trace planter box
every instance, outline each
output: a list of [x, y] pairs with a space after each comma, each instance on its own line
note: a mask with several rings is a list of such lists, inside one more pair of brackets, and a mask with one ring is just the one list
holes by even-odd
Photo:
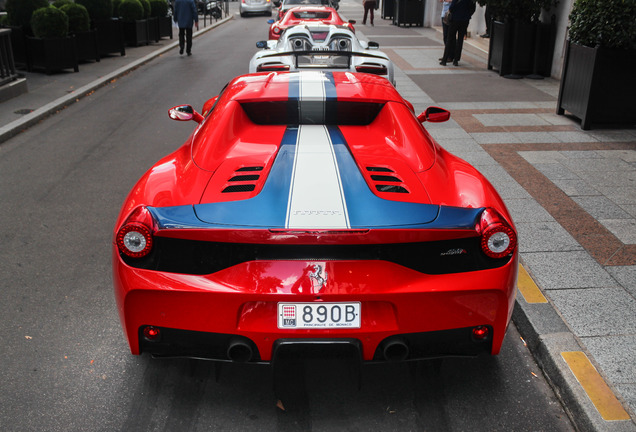
[[93, 22], [93, 26], [97, 33], [98, 47], [100, 56], [106, 56], [110, 54], [117, 53], [124, 57], [125, 53], [125, 45], [123, 23], [114, 17], [113, 19], [103, 20]]
[[554, 16], [550, 24], [538, 23], [530, 24], [526, 23], [493, 21], [491, 25], [489, 54], [488, 59], [488, 70], [496, 69], [500, 75], [512, 78], [533, 75], [539, 77], [550, 77], [556, 31], [556, 24]]
[[25, 33], [22, 26], [11, 26], [7, 27], [11, 30], [10, 39], [12, 48], [14, 63], [17, 68], [23, 69], [27, 69], [27, 57], [26, 38]]
[[166, 37], [173, 39], [173, 34], [172, 17], [157, 17], [157, 23], [159, 38]]
[[124, 22], [124, 38], [127, 45], [135, 47], [143, 45], [148, 45], [149, 41], [148, 32], [148, 21], [144, 19], [145, 20], [137, 20], [133, 22]]
[[626, 50], [602, 48], [591, 48], [568, 42], [566, 46], [563, 69], [558, 99], [557, 114], [562, 115], [567, 111], [576, 117], [581, 119], [581, 128], [586, 131], [594, 124], [611, 124], [636, 125], [636, 111], [633, 107], [636, 94], [633, 75], [636, 68], [636, 50]]
[[86, 32], [79, 32], [74, 34], [77, 50], [77, 57], [79, 61], [93, 61], [100, 62], [100, 57], [97, 36], [97, 31], [93, 30]]
[[395, 0], [383, 0], [382, 3], [381, 14], [381, 18], [386, 19], [394, 19]]
[[158, 42], [160, 38], [159, 33], [158, 23], [158, 19], [155, 17], [149, 17], [151, 18], [147, 18], [147, 27], [148, 41], [151, 42]]
[[69, 69], [74, 69], [75, 72], [79, 72], [77, 53], [74, 36], [69, 36], [64, 38], [35, 38], [27, 37], [26, 41], [28, 57], [27, 68], [30, 71], [36, 69], [43, 69], [48, 74], [58, 70]]
[[393, 19], [393, 24], [398, 26], [402, 25], [406, 26], [407, 25], [411, 26], [414, 25], [419, 27], [423, 26], [424, 8], [424, 0], [395, 0]]

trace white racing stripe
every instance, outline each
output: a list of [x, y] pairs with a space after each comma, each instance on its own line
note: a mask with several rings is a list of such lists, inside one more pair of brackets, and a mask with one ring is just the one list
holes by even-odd
[[341, 229], [350, 228], [344, 195], [334, 150], [327, 129], [324, 125], [301, 125], [299, 129], [296, 147], [296, 153], [290, 191], [286, 224], [288, 228], [321, 229]]

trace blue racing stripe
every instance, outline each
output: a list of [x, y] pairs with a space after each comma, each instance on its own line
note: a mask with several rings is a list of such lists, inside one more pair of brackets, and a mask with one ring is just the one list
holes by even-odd
[[283, 137], [280, 148], [268, 177], [261, 192], [256, 196], [247, 200], [201, 204], [193, 206], [194, 213], [191, 206], [182, 206], [158, 208], [149, 209], [161, 228], [184, 228], [203, 227], [210, 228], [210, 224], [222, 227], [236, 227], [283, 228], [285, 224], [286, 212], [298, 131], [296, 127], [288, 127]]
[[332, 102], [337, 100], [337, 95], [335, 83], [335, 79], [332, 72], [327, 71], [323, 73], [326, 79], [327, 79], [324, 84], [326, 99], [326, 101]]
[[[439, 205], [414, 203], [385, 200], [375, 195], [370, 189], [352, 156], [341, 132], [337, 126], [327, 126], [333, 144], [343, 185], [344, 192], [351, 228], [389, 228], [420, 227], [433, 228], [430, 224], [434, 221], [450, 228], [473, 228], [477, 216], [482, 209], [461, 209], [453, 210], [449, 207], [442, 212]], [[449, 219], [445, 221], [437, 215], [443, 215]]]

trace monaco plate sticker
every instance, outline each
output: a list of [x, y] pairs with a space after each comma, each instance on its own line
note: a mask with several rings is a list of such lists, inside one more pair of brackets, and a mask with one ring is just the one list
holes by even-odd
[[351, 328], [360, 328], [360, 313], [361, 307], [359, 302], [343, 303], [328, 303], [318, 302], [316, 303], [278, 303], [278, 328], [283, 329], [315, 328], [320, 329]]

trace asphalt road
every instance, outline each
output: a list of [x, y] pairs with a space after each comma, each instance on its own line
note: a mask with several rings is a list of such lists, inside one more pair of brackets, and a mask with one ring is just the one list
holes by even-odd
[[[0, 431], [242, 431], [246, 430], [403, 431], [571, 431], [573, 427], [513, 326], [509, 330], [502, 354], [491, 358], [437, 360], [411, 364], [367, 365], [359, 367], [348, 359], [285, 359], [274, 373], [268, 366], [216, 364], [197, 360], [160, 360], [130, 355], [119, 323], [111, 287], [110, 246], [113, 224], [124, 197], [143, 172], [164, 155], [179, 147], [195, 125], [168, 120], [167, 108], [187, 102], [200, 109], [206, 99], [217, 94], [229, 79], [246, 71], [256, 40], [266, 37], [266, 17], [236, 19], [195, 40], [192, 57], [179, 56], [175, 49], [0, 145], [0, 369]], [[279, 397], [285, 410], [276, 407]]]

